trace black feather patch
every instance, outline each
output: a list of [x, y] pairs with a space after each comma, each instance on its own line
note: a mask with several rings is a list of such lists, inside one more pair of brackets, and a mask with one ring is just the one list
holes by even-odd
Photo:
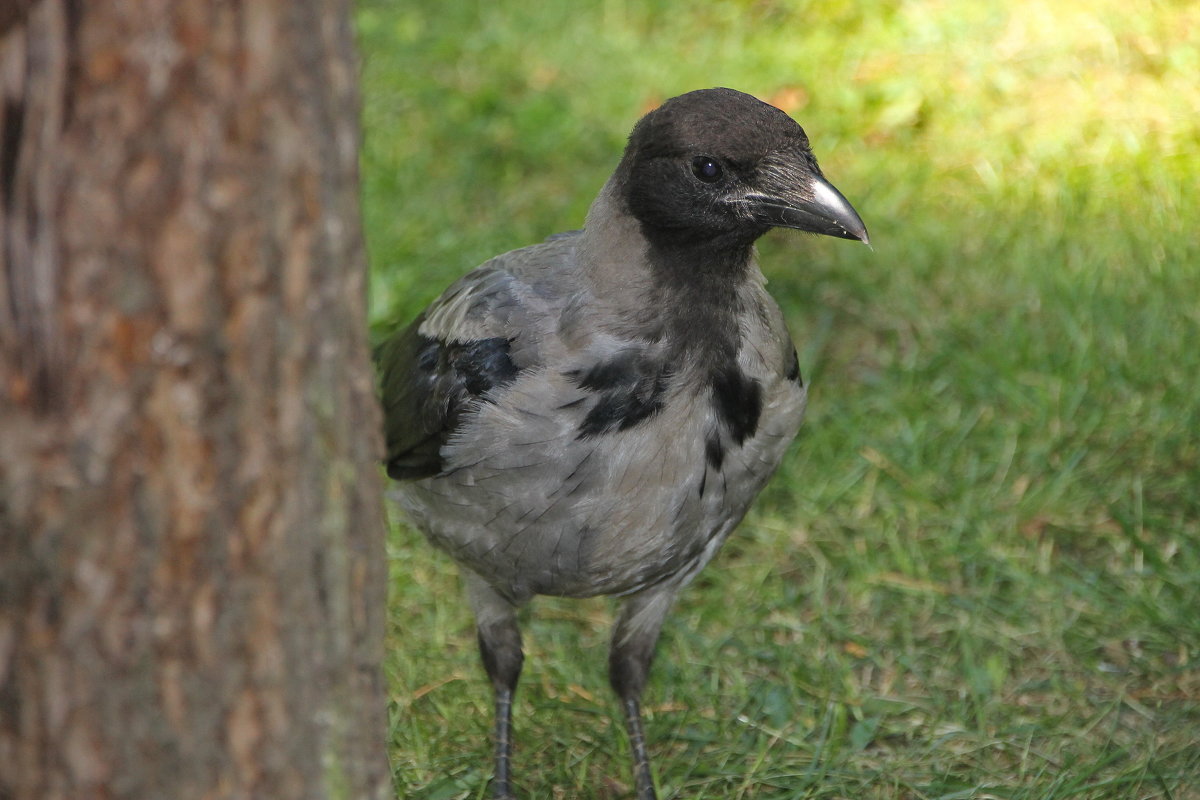
[[439, 356], [441, 349], [441, 343], [434, 339], [429, 339], [422, 336], [416, 358], [418, 367], [421, 371], [426, 373], [433, 372], [436, 368], [439, 362]]
[[489, 391], [505, 386], [516, 378], [518, 369], [509, 356], [510, 342], [506, 337], [494, 337], [467, 342], [444, 342], [419, 333], [420, 317], [405, 331], [380, 346], [376, 353], [380, 371], [388, 452], [387, 467], [389, 476], [395, 479], [417, 479], [438, 474], [445, 467], [440, 450], [476, 400], [487, 401]]
[[712, 399], [718, 418], [735, 443], [740, 445], [756, 431], [762, 408], [762, 388], [756, 380], [746, 377], [737, 366], [728, 366], [715, 371], [711, 377]]
[[792, 361], [789, 369], [785, 376], [787, 380], [795, 382], [801, 387], [804, 385], [802, 380], [801, 373], [798, 361], [798, 355], [794, 347], [792, 349]]
[[585, 370], [574, 370], [567, 374], [581, 389], [597, 393], [597, 399], [580, 425], [578, 438], [586, 438], [610, 432], [626, 430], [651, 417], [662, 409], [670, 372], [660, 363], [647, 357], [641, 351], [629, 350], [606, 361], [599, 362]]
[[509, 356], [510, 341], [502, 336], [463, 343], [453, 343], [443, 346], [445, 360], [461, 378], [464, 387], [469, 394], [479, 397], [491, 389], [505, 385], [514, 379], [518, 371]]
[[714, 433], [706, 438], [705, 445], [705, 452], [707, 460], [714, 470], [719, 470], [723, 464], [724, 456], [724, 447], [719, 436]]

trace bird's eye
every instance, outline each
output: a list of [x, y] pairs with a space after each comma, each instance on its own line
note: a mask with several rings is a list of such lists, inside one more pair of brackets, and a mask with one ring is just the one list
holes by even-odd
[[705, 156], [698, 156], [693, 159], [691, 164], [693, 173], [700, 181], [707, 183], [713, 183], [719, 180], [722, 176], [723, 171], [721, 166], [716, 160], [711, 157]]

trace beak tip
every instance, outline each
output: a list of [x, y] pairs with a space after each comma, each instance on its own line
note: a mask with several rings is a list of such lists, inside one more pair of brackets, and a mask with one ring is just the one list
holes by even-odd
[[850, 240], [857, 240], [873, 250], [868, 232], [865, 226], [855, 213], [853, 219], [848, 219], [844, 216], [833, 223], [837, 230], [831, 235]]
[[810, 191], [807, 196], [790, 196], [787, 189], [777, 187], [761, 194], [749, 194], [745, 199], [751, 202], [756, 219], [767, 226], [791, 228], [849, 240], [858, 240], [870, 247], [869, 236], [865, 225], [849, 201], [831, 184], [820, 175], [809, 176]]
[[853, 207], [840, 191], [821, 176], [815, 176], [812, 185], [813, 198], [807, 205], [807, 211], [818, 220], [818, 226], [814, 231], [842, 238], [860, 241], [870, 247], [870, 239], [864, 222]]

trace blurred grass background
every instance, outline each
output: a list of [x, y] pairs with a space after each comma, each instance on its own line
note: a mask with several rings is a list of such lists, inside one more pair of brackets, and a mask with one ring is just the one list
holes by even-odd
[[[1192, 2], [1089, 0], [987, 2], [750, 0], [563, 3], [361, 0], [358, 15], [363, 62], [365, 223], [373, 271], [371, 317], [378, 334], [412, 317], [453, 279], [490, 256], [578, 226], [637, 118], [662, 100], [693, 88], [728, 85], [780, 105], [806, 127], [824, 170], [868, 222], [874, 248], [778, 231], [762, 240], [759, 257], [790, 323], [811, 394], [807, 422], [782, 469], [729, 545], [683, 597], [667, 625], [648, 692], [648, 735], [664, 798], [1200, 798], [1200, 243], [1200, 5]], [[477, 661], [472, 623], [451, 563], [400, 524], [390, 541], [392, 752], [401, 797], [482, 798], [490, 772], [490, 689]], [[528, 798], [627, 798], [629, 752], [604, 673], [609, 602], [537, 601], [527, 621], [527, 659], [516, 711], [516, 782]]]

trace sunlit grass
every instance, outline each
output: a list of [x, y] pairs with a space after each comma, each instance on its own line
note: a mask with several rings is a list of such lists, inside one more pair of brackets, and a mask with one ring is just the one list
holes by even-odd
[[[1200, 176], [1200, 5], [1168, 2], [811, 2], [627, 3], [591, 4], [365, 2], [359, 7], [365, 94], [364, 207], [373, 270], [372, 315], [380, 331], [412, 316], [454, 277], [492, 255], [579, 225], [637, 116], [662, 99], [693, 88], [729, 84], [784, 106], [807, 128], [826, 173], [864, 215], [875, 248], [776, 232], [763, 241], [760, 258], [790, 322], [811, 395], [808, 420], [784, 467], [725, 551], [686, 594], [668, 625], [649, 691], [649, 735], [665, 797], [1184, 798], [1200, 796], [1200, 618], [1200, 260], [1195, 192]], [[401, 797], [480, 797], [489, 774], [490, 698], [451, 563], [401, 526], [391, 541], [393, 754]], [[536, 602], [528, 621], [529, 655], [517, 706], [517, 781], [529, 797], [620, 797], [628, 795], [627, 746], [603, 676], [608, 603]]]

